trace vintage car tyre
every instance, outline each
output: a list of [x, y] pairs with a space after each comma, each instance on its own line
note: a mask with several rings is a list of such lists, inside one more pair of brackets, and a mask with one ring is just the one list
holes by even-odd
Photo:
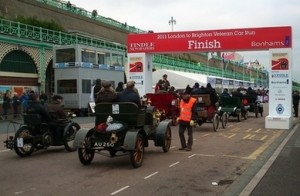
[[213, 129], [215, 132], [218, 131], [219, 123], [219, 115], [216, 113], [215, 113], [212, 120], [213, 125]]
[[[26, 143], [24, 139], [24, 138], [28, 137], [32, 137], [31, 135], [31, 131], [29, 127], [27, 126], [23, 126], [16, 132], [14, 140], [14, 149], [17, 155], [19, 155], [21, 157], [25, 157], [29, 156], [33, 153], [34, 149], [34, 144], [27, 141]], [[17, 138], [23, 138], [23, 143], [23, 147], [18, 147], [17, 144]], [[33, 139], [29, 140], [32, 141], [33, 141]]]
[[135, 148], [134, 150], [130, 152], [130, 160], [133, 167], [136, 168], [140, 167], [142, 164], [144, 156], [144, 149], [145, 145], [143, 136], [140, 134], [138, 134], [135, 141]]
[[78, 154], [80, 162], [84, 165], [88, 165], [91, 164], [92, 161], [94, 157], [95, 151], [94, 149], [91, 149], [92, 145], [90, 138], [90, 134], [88, 134], [85, 138], [83, 144], [84, 148], [78, 148]]
[[76, 150], [75, 145], [74, 147], [74, 142], [75, 136], [78, 131], [80, 128], [79, 124], [75, 123], [72, 123], [72, 125], [68, 127], [68, 128], [64, 133], [64, 145], [66, 150], [70, 152], [72, 152]]
[[171, 144], [171, 139], [172, 137], [170, 125], [169, 127], [168, 125], [165, 131], [164, 140], [164, 144], [162, 148], [164, 152], [168, 152], [170, 148]]
[[222, 124], [222, 128], [225, 128], [227, 126], [228, 120], [228, 116], [229, 116], [227, 112], [223, 112], [223, 113], [221, 117], [222, 122], [221, 120]]

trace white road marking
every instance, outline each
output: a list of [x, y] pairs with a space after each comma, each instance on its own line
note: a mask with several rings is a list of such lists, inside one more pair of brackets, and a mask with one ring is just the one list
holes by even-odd
[[197, 155], [195, 154], [191, 154], [193, 155], [188, 156], [188, 158], [191, 158]]
[[147, 179], [159, 173], [158, 171], [155, 172], [143, 178], [146, 179]]
[[7, 150], [0, 150], [0, 154], [2, 152], [12, 151], [9, 149], [5, 149]]
[[114, 195], [130, 187], [131, 186], [126, 186], [122, 188], [110, 194], [110, 195]]
[[176, 162], [170, 165], [168, 166], [171, 167], [172, 167], [180, 163], [181, 162]]

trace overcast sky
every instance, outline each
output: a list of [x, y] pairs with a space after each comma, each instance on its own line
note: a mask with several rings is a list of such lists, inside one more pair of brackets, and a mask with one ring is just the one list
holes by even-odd
[[[118, 21], [138, 28], [142, 30], [152, 30], [155, 32], [172, 32], [172, 25], [168, 25], [172, 17], [177, 22], [173, 26], [173, 31], [195, 31], [223, 29], [242, 28], [268, 27], [283, 26], [292, 26], [293, 45], [292, 60], [293, 79], [300, 82], [300, 4], [299, 0], [287, 0], [283, 1], [275, 0], [184, 0], [93, 0], [71, 0], [70, 2], [78, 7], [84, 8], [89, 11], [96, 9], [99, 15], [112, 18]], [[263, 66], [268, 66], [269, 62], [269, 53], [265, 51], [261, 52], [239, 52], [244, 58], [245, 62], [258, 60]]]

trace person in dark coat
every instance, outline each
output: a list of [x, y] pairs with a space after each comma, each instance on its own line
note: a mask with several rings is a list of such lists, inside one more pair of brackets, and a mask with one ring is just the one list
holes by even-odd
[[117, 99], [117, 94], [113, 88], [112, 89], [112, 85], [110, 81], [103, 81], [102, 83], [102, 87], [100, 91], [99, 91], [95, 102], [96, 104], [102, 102], [115, 102]]
[[115, 90], [117, 92], [122, 92], [124, 89], [123, 85], [125, 84], [123, 82], [119, 82], [118, 85]]
[[294, 92], [293, 90], [293, 97], [292, 95], [293, 105], [294, 113], [294, 117], [298, 117], [298, 111], [300, 98], [299, 93], [296, 89]]
[[141, 107], [141, 101], [138, 93], [136, 92], [135, 83], [134, 81], [129, 81], [128, 83], [127, 81], [126, 89], [125, 87], [124, 91], [118, 94], [118, 102], [132, 102], [136, 104], [140, 109]]
[[210, 95], [211, 105], [212, 105], [214, 106], [217, 101], [218, 103], [218, 96], [215, 89], [213, 88], [212, 87], [210, 83], [207, 83], [206, 90], [209, 95]]
[[63, 101], [63, 97], [59, 95], [54, 95], [52, 98], [52, 102], [48, 104], [47, 105], [48, 110], [50, 114], [54, 120], [66, 120], [67, 118], [67, 116], [63, 108], [62, 101]]
[[15, 92], [13, 97], [12, 100], [12, 104], [14, 112], [14, 118], [16, 118], [18, 113], [18, 108], [20, 104], [20, 101], [17, 95], [19, 94]]
[[157, 84], [158, 85], [158, 89], [159, 91], [163, 91], [167, 92], [168, 91], [170, 87], [170, 83], [167, 79], [168, 75], [167, 77], [167, 74], [164, 74], [162, 79], [159, 80]]
[[41, 117], [42, 122], [43, 122], [47, 123], [52, 121], [52, 119], [50, 115], [46, 110], [43, 105], [39, 102], [39, 96], [37, 94], [33, 93], [29, 95], [29, 102], [28, 106], [26, 110], [26, 113], [31, 114], [39, 114]]
[[94, 100], [96, 100], [98, 92], [100, 91], [102, 87], [101, 80], [102, 79], [97, 79], [96, 82], [95, 86], [93, 88]]

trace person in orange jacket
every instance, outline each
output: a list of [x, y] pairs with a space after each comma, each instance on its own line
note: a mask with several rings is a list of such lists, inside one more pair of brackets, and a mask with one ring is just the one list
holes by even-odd
[[[193, 126], [195, 125], [195, 121], [197, 118], [196, 99], [190, 96], [191, 92], [188, 88], [182, 93], [182, 98], [180, 102], [180, 114], [177, 120], [178, 120], [179, 128], [179, 135], [181, 144], [181, 148], [178, 149], [180, 150], [192, 151], [193, 137]], [[184, 133], [187, 128], [188, 135], [188, 139], [186, 143], [186, 141]]]

